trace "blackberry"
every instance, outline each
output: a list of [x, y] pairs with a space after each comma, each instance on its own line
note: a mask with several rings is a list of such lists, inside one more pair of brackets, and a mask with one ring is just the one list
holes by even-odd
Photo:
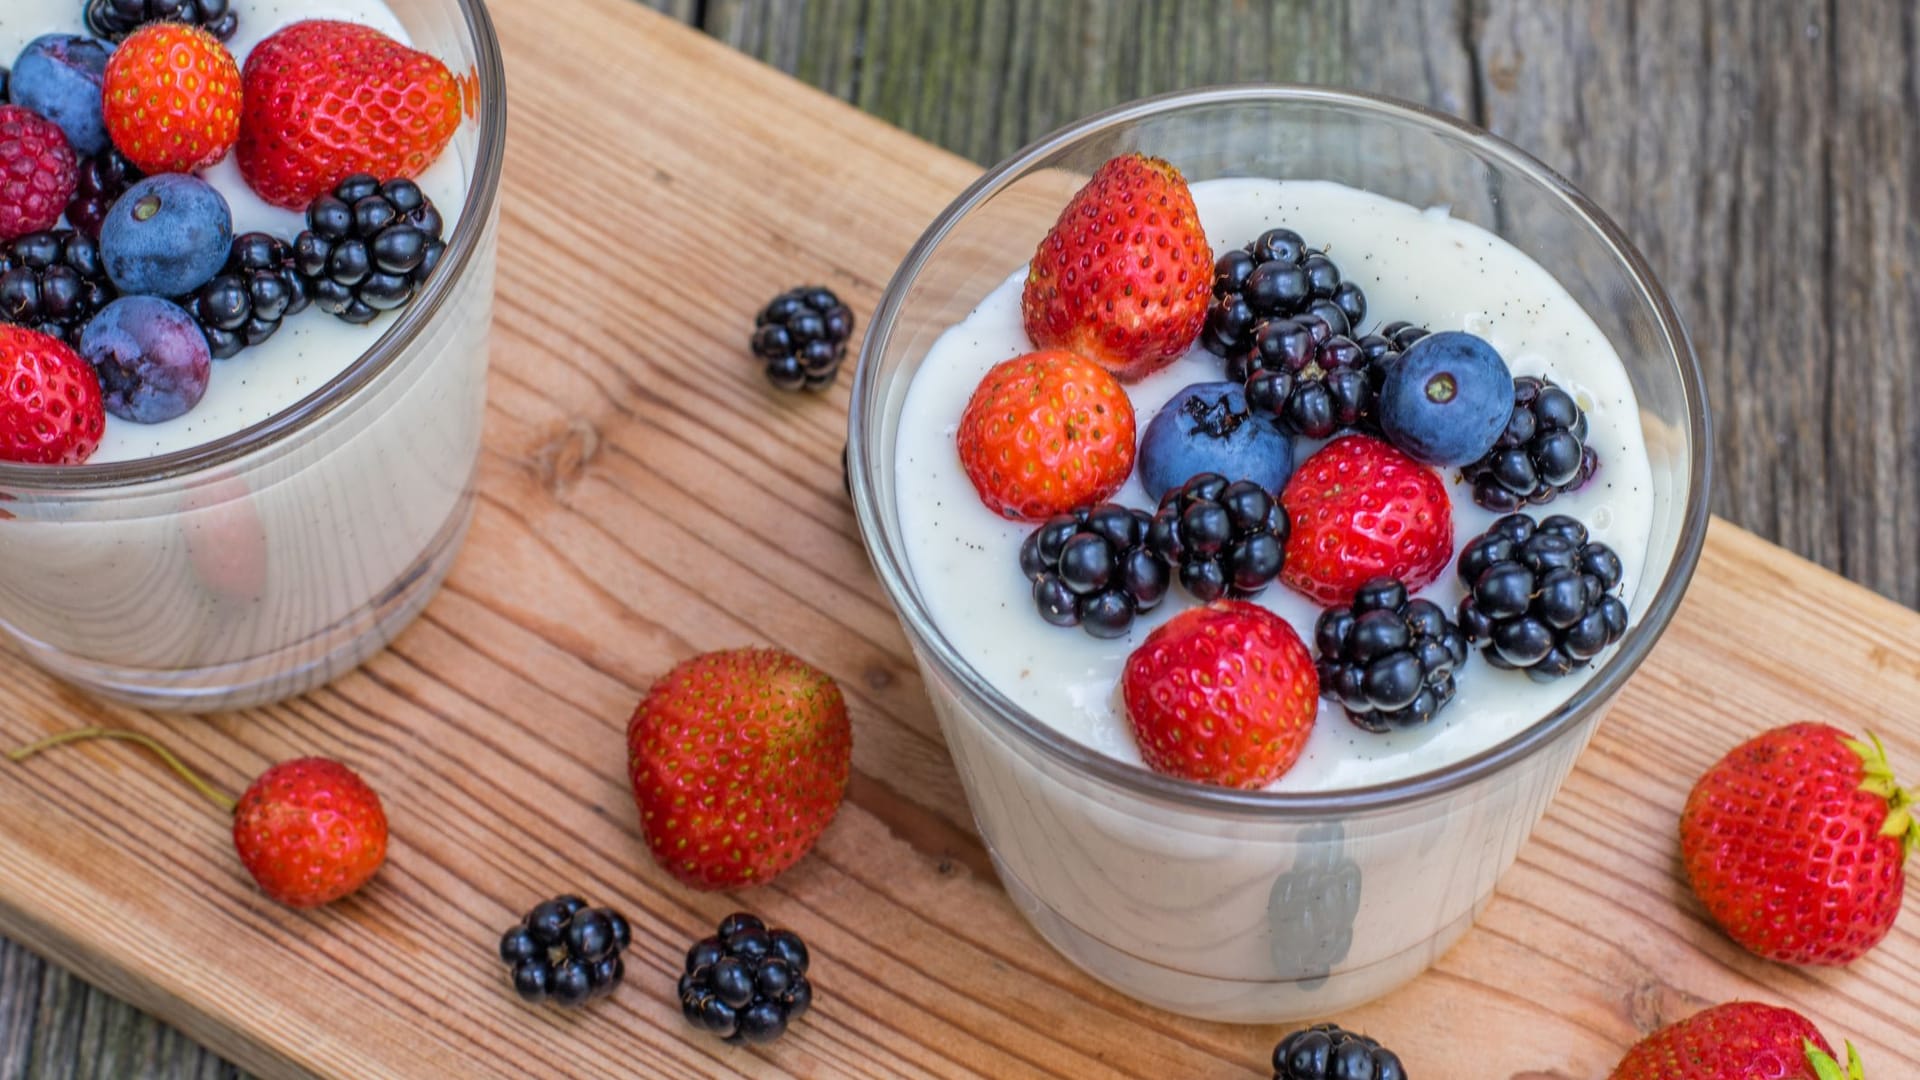
[[1454, 672], [1468, 660], [1468, 640], [1440, 606], [1424, 599], [1410, 599], [1403, 583], [1389, 576], [1368, 580], [1356, 592], [1350, 607], [1325, 610], [1316, 623], [1317, 668], [1322, 695], [1339, 702], [1353, 724], [1376, 734], [1424, 725], [1453, 700], [1456, 688]]
[[1408, 1074], [1396, 1054], [1380, 1046], [1377, 1041], [1332, 1024], [1320, 1024], [1289, 1034], [1276, 1045], [1273, 1057], [1274, 1080], [1406, 1080]]
[[1470, 644], [1481, 645], [1488, 662], [1501, 669], [1523, 669], [1537, 681], [1551, 681], [1583, 665], [1625, 635], [1629, 612], [1617, 593], [1624, 572], [1617, 554], [1605, 544], [1591, 541], [1583, 524], [1566, 515], [1551, 515], [1536, 523], [1528, 514], [1516, 513], [1501, 518], [1462, 549], [1456, 568], [1467, 591], [1458, 608], [1458, 621]]
[[677, 992], [688, 1025], [710, 1032], [732, 1042], [766, 1043], [777, 1039], [810, 1005], [812, 993], [806, 974], [810, 957], [804, 942], [792, 931], [767, 928], [759, 918], [746, 913], [734, 913], [721, 922], [717, 934], [699, 941], [689, 949]]
[[1473, 499], [1479, 506], [1506, 514], [1529, 504], [1541, 505], [1552, 501], [1558, 494], [1579, 489], [1589, 481], [1599, 465], [1597, 452], [1585, 443], [1588, 433], [1587, 417], [1570, 394], [1545, 378], [1524, 376], [1514, 378], [1514, 407], [1507, 426], [1492, 450], [1480, 459], [1462, 468], [1462, 477], [1473, 485]]
[[1182, 586], [1197, 599], [1208, 603], [1226, 594], [1245, 599], [1259, 593], [1283, 570], [1290, 521], [1276, 499], [1256, 482], [1243, 480], [1231, 483], [1217, 473], [1200, 473], [1164, 495], [1152, 520], [1149, 541], [1154, 550], [1178, 571]]
[[1345, 428], [1377, 433], [1376, 404], [1385, 373], [1405, 348], [1428, 332], [1411, 324], [1392, 323], [1380, 333], [1351, 338], [1337, 332], [1318, 314], [1262, 320], [1253, 327], [1250, 346], [1227, 357], [1226, 377], [1245, 383], [1249, 407], [1274, 414], [1286, 432], [1310, 438], [1326, 438]]
[[103, 268], [97, 243], [83, 234], [66, 229], [26, 234], [0, 248], [0, 321], [27, 327], [76, 345], [87, 321], [119, 295]]
[[268, 234], [255, 232], [235, 236], [226, 266], [203, 287], [178, 302], [200, 325], [214, 359], [227, 359], [272, 337], [285, 317], [303, 312], [310, 302], [307, 286], [292, 264], [292, 254], [284, 242]]
[[93, 239], [98, 240], [101, 226], [113, 204], [130, 187], [145, 175], [114, 147], [110, 146], [106, 150], [81, 160], [78, 167], [76, 192], [68, 204], [66, 211], [68, 221], [75, 230]]
[[767, 379], [777, 388], [789, 391], [824, 391], [833, 384], [846, 353], [847, 344], [853, 329], [853, 312], [829, 290], [815, 285], [787, 290], [768, 303], [757, 315], [750, 349], [765, 365]]
[[1047, 520], [1029, 535], [1020, 548], [1020, 567], [1032, 583], [1033, 600], [1042, 618], [1055, 626], [1079, 626], [1093, 637], [1107, 639], [1122, 637], [1129, 631], [1136, 615], [1156, 607], [1169, 589], [1170, 566], [1147, 544], [1152, 518], [1144, 512], [1109, 503]]
[[162, 20], [196, 25], [224, 43], [230, 39], [237, 28], [237, 16], [228, 0], [88, 0], [85, 12], [86, 27], [91, 34], [118, 43], [144, 25]]
[[624, 978], [622, 953], [631, 940], [631, 929], [622, 916], [608, 908], [590, 908], [578, 897], [567, 895], [541, 902], [500, 938], [498, 956], [508, 965], [515, 990], [529, 1004], [549, 1000], [570, 1008], [613, 992]]
[[1312, 314], [1324, 321], [1335, 335], [1350, 335], [1363, 321], [1367, 308], [1364, 293], [1355, 283], [1343, 281], [1337, 267], [1324, 252], [1309, 249], [1301, 236], [1289, 229], [1279, 228], [1267, 231], [1240, 250], [1228, 252], [1216, 260], [1211, 300], [1200, 339], [1203, 346], [1218, 355], [1231, 356], [1252, 347], [1255, 326], [1263, 320]]
[[295, 240], [293, 262], [316, 307], [351, 324], [368, 324], [382, 312], [402, 307], [411, 301], [445, 252], [442, 216], [415, 183], [401, 178], [382, 182], [367, 174], [356, 174], [341, 182], [333, 192], [316, 197], [307, 210], [308, 227]]

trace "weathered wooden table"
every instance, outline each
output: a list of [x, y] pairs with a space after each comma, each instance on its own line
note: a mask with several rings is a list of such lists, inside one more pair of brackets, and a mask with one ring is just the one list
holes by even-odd
[[[1238, 80], [1306, 81], [1370, 89], [1426, 102], [1489, 126], [1563, 171], [1623, 223], [1674, 293], [1702, 356], [1718, 416], [1718, 513], [1902, 602], [1920, 602], [1920, 381], [1916, 283], [1907, 271], [1920, 250], [1920, 144], [1908, 137], [1919, 85], [1911, 76], [1920, 42], [1908, 0], [1749, 4], [1738, 0], [1609, 0], [1595, 5], [1519, 0], [1364, 0], [1350, 4], [1079, 0], [1042, 4], [1003, 0], [663, 0], [654, 6], [890, 120], [984, 164], [1055, 125], [1114, 102], [1175, 87]], [[215, 1077], [236, 1071], [186, 1038], [19, 948], [0, 940], [0, 1078]], [[495, 0], [496, 8], [534, 9], [539, 0]]]

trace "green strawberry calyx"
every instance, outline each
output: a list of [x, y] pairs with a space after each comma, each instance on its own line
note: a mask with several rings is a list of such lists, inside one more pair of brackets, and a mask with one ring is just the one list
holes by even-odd
[[1846, 1041], [1847, 1063], [1845, 1072], [1835, 1059], [1821, 1050], [1809, 1039], [1802, 1038], [1803, 1048], [1809, 1064], [1814, 1070], [1819, 1080], [1865, 1080], [1863, 1066], [1851, 1041]]
[[1858, 790], [1886, 799], [1889, 810], [1880, 830], [1881, 835], [1902, 840], [1904, 852], [1920, 849], [1920, 814], [1916, 813], [1915, 796], [1898, 784], [1882, 743], [1870, 730], [1866, 737], [1871, 742], [1854, 739], [1844, 740], [1845, 745], [1862, 759], [1864, 774]]

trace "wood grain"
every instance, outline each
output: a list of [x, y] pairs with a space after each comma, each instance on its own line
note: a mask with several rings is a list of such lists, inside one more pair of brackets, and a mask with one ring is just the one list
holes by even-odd
[[[484, 500], [470, 550], [429, 616], [367, 670], [312, 698], [207, 724], [106, 711], [13, 664], [0, 688], [0, 738], [9, 742], [100, 716], [164, 733], [234, 787], [274, 758], [315, 749], [352, 757], [388, 795], [399, 836], [392, 864], [368, 895], [313, 917], [282, 913], [250, 892], [213, 823], [143, 761], [107, 747], [0, 776], [0, 927], [266, 1074], [442, 1075], [472, 1054], [471, 1075], [704, 1075], [1255, 1075], [1275, 1032], [1194, 1024], [1136, 1007], [1085, 982], [1032, 937], [995, 888], [897, 631], [860, 554], [836, 475], [846, 392], [799, 404], [766, 393], [735, 341], [762, 289], [741, 287], [737, 249], [774, 253], [785, 276], [825, 279], [866, 312], [911, 237], [973, 170], [611, 0], [554, 5], [497, 0], [515, 104]], [[1569, 174], [1623, 219], [1677, 293], [1704, 354], [1721, 420], [1721, 509], [1893, 595], [1913, 600], [1912, 381], [1913, 164], [1901, 120], [1913, 103], [1914, 18], [1903, 3], [1788, 5], [1605, 3], [1572, 18], [1558, 5], [1440, 3], [1226, 5], [707, 1], [673, 8], [845, 97], [982, 160], [1085, 111], [1146, 92], [1228, 78], [1312, 78], [1393, 92], [1485, 119]], [[1636, 1033], [1714, 999], [1751, 994], [1796, 1005], [1870, 1052], [1881, 1076], [1914, 1072], [1920, 1029], [1898, 1003], [1920, 965], [1912, 928], [1850, 972], [1804, 974], [1751, 961], [1710, 930], [1677, 881], [1668, 831], [1689, 777], [1762, 717], [1899, 718], [1920, 684], [1920, 621], [1721, 525], [1682, 618], [1627, 695], [1475, 932], [1427, 978], [1349, 1019], [1417, 1052], [1423, 1076], [1596, 1077]], [[822, 1008], [778, 1048], [741, 1053], [685, 1037], [663, 991], [683, 942], [734, 902], [671, 887], [640, 854], [617, 765], [624, 712], [653, 675], [694, 650], [766, 639], [796, 649], [849, 688], [859, 730], [853, 803], [813, 861], [745, 902], [799, 928], [824, 956]], [[0, 1078], [232, 1075], [172, 1030], [10, 947], [0, 952]], [[586, 1018], [530, 1013], [507, 1001], [486, 951], [512, 913], [564, 883], [628, 909], [640, 938], [627, 991]], [[563, 264], [556, 244], [604, 229], [631, 240], [600, 266]], [[1920, 762], [1920, 729], [1898, 718], [1885, 731], [1898, 758]], [[590, 56], [618, 76], [589, 88], [572, 72]]]

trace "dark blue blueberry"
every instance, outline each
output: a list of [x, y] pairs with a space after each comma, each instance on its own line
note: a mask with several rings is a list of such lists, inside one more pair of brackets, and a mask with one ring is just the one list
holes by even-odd
[[122, 293], [174, 297], [193, 292], [219, 272], [228, 258], [233, 237], [231, 211], [219, 191], [195, 177], [168, 173], [138, 182], [114, 203], [101, 226], [100, 252], [108, 275]]
[[[1427, 335], [1410, 346], [1386, 374], [1379, 393], [1379, 421], [1389, 441], [1417, 460], [1441, 467], [1459, 467], [1474, 462], [1491, 451], [1505, 429], [1513, 407], [1513, 379], [1505, 362], [1488, 342], [1470, 333], [1448, 331]], [[1578, 466], [1576, 445], [1574, 468]]]
[[78, 350], [92, 365], [99, 380], [106, 410], [119, 418], [140, 423], [160, 423], [184, 415], [199, 402], [209, 384], [211, 357], [207, 342], [198, 325], [183, 309], [168, 301], [146, 296], [130, 296], [114, 301], [94, 317], [83, 330]]
[[1157, 501], [1195, 475], [1208, 472], [1252, 481], [1269, 491], [1281, 491], [1294, 469], [1293, 439], [1282, 431], [1274, 415], [1250, 411], [1244, 389], [1231, 381], [1194, 384], [1175, 393], [1148, 424], [1140, 442], [1139, 477], [1149, 497]]
[[36, 38], [25, 47], [12, 69], [7, 93], [12, 103], [29, 109], [52, 121], [63, 130], [75, 154], [85, 158], [105, 150], [110, 142], [103, 120], [103, 72], [112, 50], [99, 41], [83, 36], [52, 34]]

